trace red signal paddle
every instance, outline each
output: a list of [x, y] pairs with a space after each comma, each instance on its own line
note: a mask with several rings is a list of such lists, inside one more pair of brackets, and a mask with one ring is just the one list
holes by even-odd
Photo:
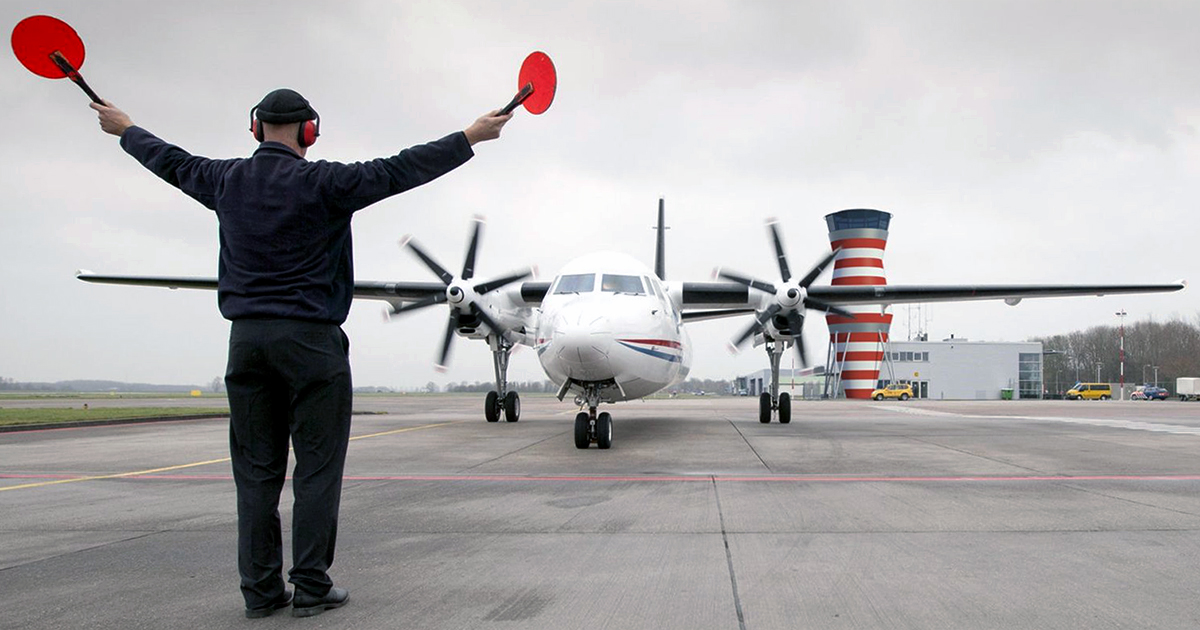
[[96, 103], [103, 104], [102, 100], [87, 84], [77, 69], [84, 63], [85, 53], [83, 42], [74, 29], [60, 19], [44, 15], [36, 15], [24, 19], [15, 26], [11, 38], [12, 49], [19, 61], [30, 71], [40, 76], [53, 79], [68, 78], [82, 89]]
[[557, 79], [554, 64], [544, 52], [536, 51], [527, 56], [523, 63], [519, 73], [518, 82], [519, 91], [507, 105], [499, 111], [502, 115], [511, 113], [517, 106], [523, 104], [527, 111], [536, 115], [545, 112], [549, 107], [555, 96]]

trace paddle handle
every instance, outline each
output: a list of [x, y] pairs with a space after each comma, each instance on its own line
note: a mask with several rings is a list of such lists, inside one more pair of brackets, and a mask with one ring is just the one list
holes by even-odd
[[511, 113], [514, 109], [528, 98], [534, 91], [533, 83], [526, 83], [521, 89], [505, 107], [500, 110], [500, 115], [506, 115]]
[[69, 79], [77, 85], [90, 97], [93, 102], [104, 105], [104, 101], [91, 89], [81, 75], [59, 51], [55, 51], [49, 55], [51, 59], [64, 73]]

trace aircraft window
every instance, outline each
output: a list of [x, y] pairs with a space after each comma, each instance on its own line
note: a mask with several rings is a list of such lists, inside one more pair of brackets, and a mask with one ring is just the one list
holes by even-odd
[[653, 294], [661, 299], [662, 296], [657, 285], [655, 285], [653, 281], [646, 277], [642, 277], [643, 280]]
[[635, 276], [604, 274], [602, 282], [601, 290], [605, 292], [625, 293], [639, 295], [645, 294], [645, 290], [639, 277]]
[[571, 275], [565, 275], [560, 278], [558, 285], [554, 292], [556, 294], [583, 293], [592, 291], [594, 287], [595, 274], [575, 274]]

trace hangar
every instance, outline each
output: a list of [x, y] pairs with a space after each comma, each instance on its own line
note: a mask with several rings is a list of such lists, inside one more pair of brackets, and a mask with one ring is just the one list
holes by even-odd
[[[952, 337], [941, 341], [893, 341], [883, 344], [882, 358], [877, 367], [879, 376], [874, 386], [879, 387], [895, 382], [906, 382], [912, 385], [915, 397], [942, 400], [997, 400], [1007, 397], [1006, 392], [1013, 398], [1040, 399], [1044, 393], [1043, 366], [1043, 345], [1039, 342], [985, 342]], [[845, 387], [839, 382], [837, 369], [827, 371], [819, 366], [814, 370], [798, 371], [780, 370], [781, 391], [790, 391], [795, 398], [845, 398]], [[749, 395], [757, 395], [770, 380], [769, 370], [763, 370], [736, 379], [736, 388], [746, 390]]]

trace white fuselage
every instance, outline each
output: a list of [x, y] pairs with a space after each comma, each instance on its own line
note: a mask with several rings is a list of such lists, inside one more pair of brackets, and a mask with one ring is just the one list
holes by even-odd
[[692, 355], [689, 338], [683, 327], [679, 309], [661, 283], [647, 267], [624, 254], [600, 253], [579, 258], [565, 266], [542, 301], [536, 324], [535, 348], [542, 366], [549, 378], [560, 387], [569, 380], [573, 391], [579, 392], [589, 385], [601, 385], [601, 399], [606, 403], [645, 397], [683, 380], [689, 372]]

